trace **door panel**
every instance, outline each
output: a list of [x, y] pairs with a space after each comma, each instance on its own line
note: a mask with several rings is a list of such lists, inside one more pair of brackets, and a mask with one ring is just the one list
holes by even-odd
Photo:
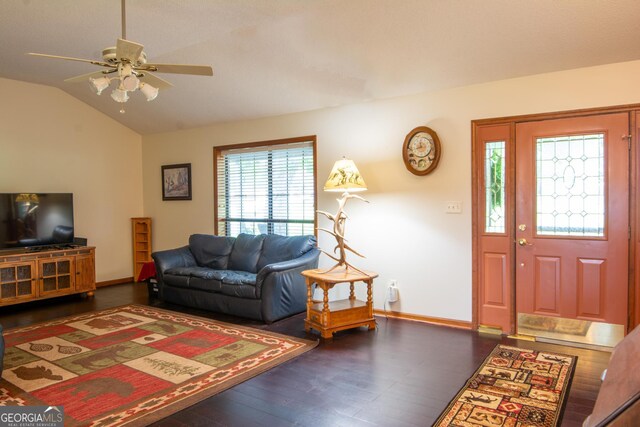
[[578, 260], [578, 276], [577, 280], [578, 292], [578, 316], [585, 317], [604, 318], [604, 284], [606, 280], [605, 270], [606, 261], [602, 260], [582, 258]]
[[508, 257], [504, 254], [486, 253], [484, 261], [484, 283], [489, 283], [493, 286], [488, 287], [484, 293], [484, 304], [496, 307], [504, 307], [508, 306], [510, 302], [508, 298], [509, 293], [507, 275], [508, 270], [506, 261]]
[[560, 299], [560, 258], [554, 257], [535, 257], [535, 275], [533, 292], [535, 305], [527, 313], [553, 314], [560, 315], [559, 303]]
[[523, 123], [516, 126], [516, 312], [590, 320], [626, 325], [628, 281], [628, 245], [629, 155], [626, 136], [629, 130], [628, 113], [619, 113], [594, 116]]

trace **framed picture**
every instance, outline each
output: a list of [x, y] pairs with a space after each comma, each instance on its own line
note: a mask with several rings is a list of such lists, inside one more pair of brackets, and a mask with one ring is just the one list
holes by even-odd
[[185, 164], [165, 165], [161, 166], [162, 174], [162, 196], [163, 200], [192, 200], [191, 173], [191, 163]]

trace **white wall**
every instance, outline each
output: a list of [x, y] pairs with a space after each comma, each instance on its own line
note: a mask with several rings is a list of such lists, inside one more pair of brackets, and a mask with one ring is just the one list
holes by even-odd
[[[370, 189], [363, 195], [372, 203], [368, 204], [355, 200], [350, 201], [347, 210], [351, 218], [347, 225], [347, 236], [353, 247], [368, 256], [365, 260], [349, 257], [356, 266], [380, 272], [375, 284], [374, 300], [376, 308], [382, 308], [386, 286], [390, 279], [398, 279], [401, 300], [393, 306], [393, 310], [412, 314], [471, 321], [471, 120], [483, 118], [633, 103], [640, 103], [640, 61], [634, 61], [507, 80], [393, 99], [257, 120], [222, 124], [170, 133], [143, 136], [144, 213], [154, 219], [154, 251], [185, 245], [190, 233], [213, 233], [213, 146], [316, 134], [318, 138], [318, 188], [321, 189], [334, 161], [344, 156], [354, 159]], [[442, 143], [443, 153], [438, 168], [429, 175], [420, 178], [408, 172], [403, 165], [401, 147], [406, 134], [416, 126], [427, 125], [437, 132]], [[193, 200], [163, 202], [161, 196], [160, 165], [192, 162]], [[335, 212], [334, 194], [319, 191], [319, 209]], [[445, 201], [462, 200], [464, 209], [461, 215], [445, 214]], [[320, 234], [320, 247], [332, 248], [332, 239]], [[322, 264], [330, 265], [324, 255]], [[328, 225], [321, 219], [321, 226]]]
[[56, 88], [0, 78], [0, 192], [71, 192], [74, 196], [75, 235], [88, 238], [89, 244], [96, 247], [96, 281], [119, 279], [132, 276], [130, 218], [142, 215], [141, 136]]

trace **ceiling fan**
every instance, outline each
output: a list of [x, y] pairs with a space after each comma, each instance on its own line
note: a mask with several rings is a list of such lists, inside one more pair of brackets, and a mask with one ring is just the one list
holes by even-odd
[[[123, 103], [127, 102], [129, 98], [128, 92], [132, 92], [139, 89], [145, 96], [147, 101], [151, 101], [157, 97], [159, 89], [164, 89], [173, 85], [152, 73], [167, 73], [212, 76], [214, 72], [210, 66], [199, 65], [148, 63], [143, 45], [126, 39], [126, 17], [125, 0], [121, 0], [122, 30], [122, 37], [118, 39], [115, 47], [108, 47], [102, 50], [102, 61], [37, 53], [29, 53], [27, 55], [89, 63], [103, 68], [102, 70], [66, 79], [65, 82], [83, 82], [88, 80], [95, 91], [99, 95], [115, 80], [119, 85], [112, 91], [111, 96], [116, 102]], [[119, 111], [124, 114], [124, 108]], [[117, 72], [113, 77], [108, 76]]]

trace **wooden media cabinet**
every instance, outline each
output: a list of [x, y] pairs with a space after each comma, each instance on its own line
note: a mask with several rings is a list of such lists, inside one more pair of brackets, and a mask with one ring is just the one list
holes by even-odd
[[83, 246], [60, 249], [50, 249], [38, 251], [24, 251], [0, 252], [0, 307], [29, 301], [45, 299], [65, 295], [83, 293], [92, 297], [96, 288], [95, 279], [95, 248]]

